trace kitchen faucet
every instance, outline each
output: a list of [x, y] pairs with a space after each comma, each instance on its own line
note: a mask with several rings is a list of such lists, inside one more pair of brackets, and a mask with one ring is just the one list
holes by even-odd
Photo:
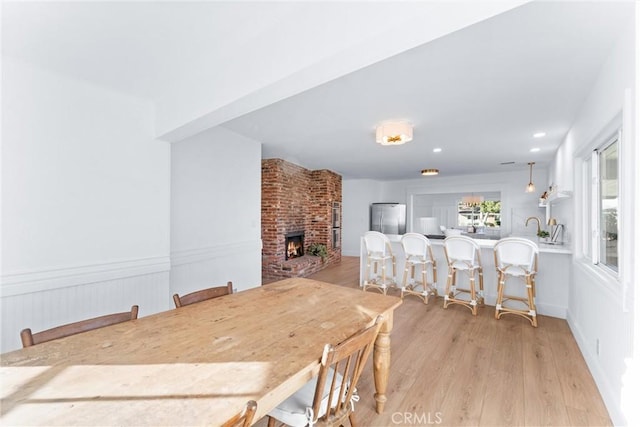
[[537, 222], [537, 235], [540, 233], [541, 229], [541, 222], [539, 218], [532, 216], [533, 217], [529, 217], [526, 219], [525, 226], [528, 226], [529, 221], [533, 219], [534, 220]]

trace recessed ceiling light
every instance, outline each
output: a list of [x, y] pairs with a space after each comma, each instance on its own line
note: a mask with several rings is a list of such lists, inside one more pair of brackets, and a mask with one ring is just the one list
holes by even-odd
[[438, 153], [442, 151], [442, 149], [440, 148], [434, 148], [433, 151], [434, 153]]
[[534, 136], [532, 137], [537, 138], [541, 138], [545, 136], [546, 136], [546, 132], [538, 132], [532, 135]]
[[540, 148], [536, 147], [532, 148], [531, 147], [530, 152], [539, 152], [540, 150]]
[[427, 176], [431, 176], [436, 175], [440, 172], [439, 171], [438, 169], [423, 169], [421, 172], [422, 175]]

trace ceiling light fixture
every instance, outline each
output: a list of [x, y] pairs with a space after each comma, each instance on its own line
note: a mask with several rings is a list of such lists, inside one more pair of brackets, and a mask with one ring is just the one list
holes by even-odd
[[527, 193], [531, 193], [535, 191], [535, 186], [532, 181], [532, 168], [535, 163], [536, 162], [530, 162], [528, 163], [530, 170], [530, 177], [529, 182], [526, 187], [526, 191]]
[[408, 122], [404, 122], [387, 122], [380, 125], [376, 128], [376, 142], [382, 145], [400, 145], [410, 141], [413, 139], [413, 128]]
[[539, 152], [540, 150], [540, 148], [538, 147], [533, 147], [535, 148], [531, 148], [530, 151], [531, 152]]
[[433, 151], [434, 153], [438, 153], [442, 151], [442, 149], [440, 148], [434, 148]]
[[420, 173], [424, 176], [432, 176], [440, 174], [438, 169], [423, 169]]
[[541, 138], [547, 135], [546, 134], [545, 132], [536, 132], [538, 133], [534, 133], [533, 136], [535, 138]]

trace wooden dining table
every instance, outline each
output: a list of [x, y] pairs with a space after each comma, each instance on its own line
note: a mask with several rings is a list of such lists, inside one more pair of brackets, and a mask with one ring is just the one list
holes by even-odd
[[379, 414], [384, 408], [390, 361], [390, 335], [393, 324], [393, 311], [402, 303], [399, 298], [302, 278], [291, 278], [233, 294], [29, 347], [0, 355], [0, 384], [1, 390], [0, 425], [92, 425], [219, 425], [241, 410], [248, 400], [255, 400], [258, 404], [255, 420], [259, 419], [318, 373], [322, 349], [326, 343], [339, 343], [361, 329], [373, 324], [378, 315], [383, 317], [383, 324], [374, 345], [373, 372], [376, 391], [375, 396], [361, 396], [360, 405], [375, 405]]

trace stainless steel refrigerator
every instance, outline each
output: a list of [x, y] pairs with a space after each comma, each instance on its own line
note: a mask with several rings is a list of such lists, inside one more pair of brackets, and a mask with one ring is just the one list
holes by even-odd
[[372, 203], [370, 206], [370, 230], [382, 232], [384, 234], [399, 235], [405, 234], [406, 230], [406, 205], [397, 203]]

